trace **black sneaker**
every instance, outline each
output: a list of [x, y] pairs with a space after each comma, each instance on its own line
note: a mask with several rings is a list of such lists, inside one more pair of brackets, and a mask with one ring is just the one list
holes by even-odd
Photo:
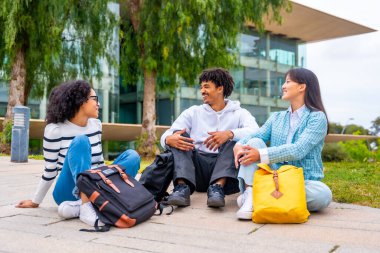
[[225, 201], [224, 197], [225, 197], [224, 191], [222, 186], [218, 184], [212, 184], [214, 185], [210, 185], [207, 192], [208, 197], [207, 204], [210, 207], [221, 207], [225, 206]]
[[190, 204], [190, 189], [188, 185], [184, 184], [179, 184], [174, 187], [172, 194], [169, 195], [167, 202], [169, 205], [180, 206], [180, 207], [189, 206]]

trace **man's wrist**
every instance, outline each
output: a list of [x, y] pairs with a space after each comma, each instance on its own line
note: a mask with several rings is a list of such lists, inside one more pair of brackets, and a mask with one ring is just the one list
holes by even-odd
[[169, 140], [171, 135], [170, 135], [166, 137], [164, 141], [166, 143], [164, 144], [170, 146], [168, 142], [168, 140]]
[[234, 133], [230, 130], [228, 130], [228, 136], [229, 140], [232, 140], [234, 137]]

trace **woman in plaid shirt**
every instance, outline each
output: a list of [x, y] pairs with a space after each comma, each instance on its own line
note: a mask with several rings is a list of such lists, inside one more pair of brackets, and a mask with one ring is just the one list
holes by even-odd
[[[252, 188], [253, 176], [259, 162], [269, 164], [272, 169], [277, 169], [284, 164], [288, 164], [303, 168], [304, 172], [307, 206], [309, 211], [318, 211], [324, 209], [330, 204], [332, 197], [331, 190], [325, 184], [320, 181], [324, 176], [321, 155], [325, 137], [328, 131], [328, 121], [322, 101], [318, 79], [312, 71], [303, 68], [291, 69], [286, 74], [286, 80], [282, 87], [282, 99], [289, 101], [291, 105], [288, 110], [274, 113], [270, 117], [257, 133], [246, 137], [242, 139], [235, 145], [234, 150], [235, 163], [236, 167], [240, 164], [239, 177], [244, 193], [238, 197], [237, 203], [240, 208], [237, 214], [237, 218], [242, 219], [251, 219], [253, 209], [252, 198]], [[270, 146], [265, 145], [269, 140]]]

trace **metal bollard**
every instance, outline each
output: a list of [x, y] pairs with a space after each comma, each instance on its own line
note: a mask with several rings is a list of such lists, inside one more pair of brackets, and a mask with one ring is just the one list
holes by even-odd
[[11, 162], [17, 162], [21, 163], [24, 162], [28, 162], [29, 133], [30, 109], [24, 106], [15, 106], [12, 111], [13, 113], [12, 139], [11, 142]]

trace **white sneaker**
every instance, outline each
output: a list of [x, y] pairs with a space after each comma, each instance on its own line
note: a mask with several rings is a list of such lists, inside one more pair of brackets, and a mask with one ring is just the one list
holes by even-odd
[[[80, 206], [80, 210], [79, 219], [83, 222], [91, 226], [94, 226], [96, 221], [98, 218], [94, 208], [93, 207], [91, 202], [86, 202]], [[104, 224], [99, 219], [98, 224], [99, 226], [103, 226]]]
[[80, 199], [76, 201], [65, 201], [61, 203], [58, 207], [58, 215], [63, 218], [68, 219], [75, 218], [79, 217], [80, 207], [82, 203], [82, 200]]
[[252, 219], [253, 206], [252, 193], [252, 187], [247, 187], [245, 191], [242, 195], [244, 195], [244, 201], [242, 205], [238, 211], [237, 211], [236, 215], [238, 219], [244, 219], [248, 220]]
[[237, 199], [237, 204], [239, 208], [244, 204], [245, 198], [245, 194], [243, 193], [239, 195]]

